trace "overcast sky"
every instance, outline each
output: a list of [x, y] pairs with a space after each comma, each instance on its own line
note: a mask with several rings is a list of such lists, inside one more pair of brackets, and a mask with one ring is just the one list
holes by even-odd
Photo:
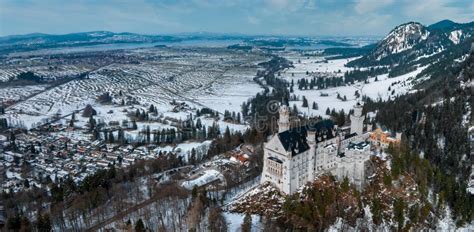
[[470, 0], [75, 0], [0, 0], [0, 36], [38, 32], [56, 34], [101, 30], [117, 32], [131, 32], [149, 34], [162, 34], [186, 32], [206, 32], [285, 35], [384, 35], [395, 26], [408, 21], [417, 21], [427, 25], [445, 19], [461, 22], [474, 21], [474, 1]]

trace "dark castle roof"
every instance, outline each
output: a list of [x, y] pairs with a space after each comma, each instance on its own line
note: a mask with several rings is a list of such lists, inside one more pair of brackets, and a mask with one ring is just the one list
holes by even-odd
[[306, 128], [302, 127], [297, 127], [299, 128], [292, 128], [286, 131], [282, 132], [278, 134], [278, 137], [283, 146], [286, 151], [291, 151], [293, 156], [301, 153], [309, 149], [309, 147], [306, 140]]
[[352, 133], [344, 135], [344, 139], [347, 139], [357, 136], [357, 133], [353, 132], [355, 133]]
[[354, 143], [350, 142], [348, 148], [349, 149], [356, 149], [361, 150], [365, 148], [365, 147], [369, 145], [369, 143], [365, 141], [357, 143]]
[[286, 131], [279, 133], [278, 137], [283, 146], [286, 151], [291, 151], [293, 157], [308, 150], [309, 146], [306, 139], [308, 131], [316, 131], [316, 142], [320, 142], [334, 137], [332, 130], [335, 124], [330, 120], [324, 120], [316, 123], [311, 123], [307, 125], [290, 129]]

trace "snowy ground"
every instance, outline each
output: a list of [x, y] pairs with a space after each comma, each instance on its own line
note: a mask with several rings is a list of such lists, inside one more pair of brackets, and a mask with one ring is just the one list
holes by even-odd
[[[218, 50], [214, 53], [207, 50], [173, 50], [141, 49], [130, 51], [129, 55], [140, 57], [152, 57], [149, 61], [138, 64], [114, 64], [97, 70], [90, 74], [90, 79], [76, 80], [48, 90], [9, 108], [5, 116], [13, 125], [23, 125], [29, 128], [44, 122], [58, 114], [67, 115], [76, 110], [81, 110], [88, 104], [93, 105], [99, 112], [98, 118], [105, 122], [127, 120], [126, 110], [147, 109], [151, 103], [156, 106], [161, 116], [184, 120], [196, 109], [207, 107], [222, 113], [226, 111], [240, 112], [242, 103], [263, 90], [252, 80], [258, 68], [256, 64], [268, 59], [258, 54], [238, 54], [234, 52]], [[369, 79], [369, 84], [358, 83], [351, 85], [319, 90], [299, 90], [295, 84], [294, 93], [300, 100], [290, 102], [290, 105], [296, 104], [303, 114], [324, 116], [327, 108], [344, 109], [347, 113], [356, 102], [355, 91], [361, 90], [362, 94], [374, 99], [386, 99], [409, 92], [413, 86], [412, 79], [425, 68], [421, 67], [414, 71], [394, 78], [388, 78], [387, 74], [378, 76], [375, 83], [375, 77]], [[281, 78], [296, 82], [302, 78], [312, 78], [306, 72], [332, 76], [343, 76], [345, 71], [352, 70], [344, 65], [355, 58], [330, 60], [325, 61], [323, 57], [307, 57], [291, 52], [283, 56], [293, 62], [295, 67], [281, 71]], [[115, 101], [131, 99], [139, 101], [131, 106], [101, 105], [96, 101], [97, 96], [105, 92], [113, 93]], [[19, 89], [9, 89], [2, 91], [0, 98], [7, 96], [20, 99], [45, 87], [33, 86]], [[172, 100], [186, 102], [190, 109], [173, 112]], [[232, 130], [244, 130], [247, 126], [227, 123], [218, 121], [222, 131], [228, 126]], [[170, 128], [170, 125], [160, 125], [138, 124], [139, 130], [148, 125], [154, 129]], [[303, 95], [308, 99], [310, 109], [301, 107]], [[211, 125], [215, 121], [202, 118], [203, 125]], [[312, 102], [318, 103], [318, 110], [312, 110]], [[338, 94], [342, 97], [346, 96], [347, 102], [337, 99]], [[321, 93], [329, 96], [322, 97]]]
[[[241, 230], [241, 226], [243, 222], [245, 215], [243, 214], [232, 213], [224, 212], [224, 215], [228, 224], [228, 231], [231, 232], [240, 232]], [[260, 222], [260, 216], [256, 215], [252, 215], [252, 227], [251, 231], [261, 231], [263, 230], [262, 226]]]
[[287, 59], [293, 62], [294, 68], [286, 69], [284, 73], [289, 75], [293, 75], [297, 78], [307, 77], [305, 72], [320, 72], [338, 74], [336, 75], [343, 76], [345, 72], [353, 69], [343, 66], [348, 62], [358, 58], [341, 59], [329, 60], [326, 63], [324, 58], [316, 56], [312, 57], [306, 57], [302, 56], [297, 53], [290, 53], [290, 54], [283, 56]]
[[220, 180], [224, 180], [223, 176], [220, 172], [216, 170], [210, 169], [211, 170], [206, 170], [202, 173], [198, 174], [200, 175], [194, 179], [183, 182], [182, 185], [185, 189], [192, 190], [195, 186], [200, 187], [215, 181]]
[[[30, 128], [46, 121], [59, 113], [63, 116], [82, 109], [89, 103], [99, 111], [98, 118], [105, 122], [126, 120], [126, 114], [121, 112], [126, 108], [115, 105], [100, 105], [96, 100], [98, 95], [108, 92], [115, 96], [114, 99], [133, 99], [139, 102], [131, 107], [145, 109], [151, 104], [156, 106], [159, 113], [167, 117], [184, 120], [195, 109], [206, 107], [222, 113], [226, 110], [240, 112], [242, 102], [263, 90], [251, 79], [255, 76], [257, 69], [257, 64], [268, 59], [258, 54], [242, 54], [227, 50], [218, 49], [214, 52], [207, 50], [180, 50], [141, 49], [130, 51], [129, 55], [148, 58], [147, 62], [143, 62], [139, 64], [115, 64], [96, 70], [89, 75], [90, 79], [75, 80], [48, 90], [8, 108], [5, 116], [12, 124], [21, 125]], [[1, 93], [0, 98], [10, 97], [13, 95], [16, 100], [21, 99], [33, 92], [43, 90], [41, 86], [34, 86], [18, 89], [6, 89]], [[172, 112], [173, 106], [169, 104], [173, 100], [186, 102], [191, 108], [187, 111]], [[242, 130], [244, 126], [230, 129]], [[139, 129], [147, 125], [138, 125]], [[167, 127], [159, 124], [158, 128]], [[120, 97], [116, 97], [119, 93], [123, 93]]]
[[[308, 58], [294, 55], [288, 58], [293, 61], [295, 68], [290, 68], [281, 73], [281, 77], [291, 82], [293, 80], [295, 84], [294, 88], [294, 93], [299, 99], [299, 101], [290, 101], [290, 106], [297, 105], [301, 113], [311, 116], [324, 116], [327, 108], [339, 110], [343, 109], [346, 113], [353, 107], [357, 100], [355, 94], [356, 91], [362, 92], [362, 94], [375, 100], [380, 98], [384, 100], [405, 94], [412, 90], [413, 85], [412, 80], [426, 67], [420, 67], [414, 71], [397, 77], [389, 78], [387, 73], [376, 77], [369, 78], [369, 83], [365, 84], [360, 82], [353, 85], [342, 86], [338, 87], [319, 90], [298, 90], [296, 82], [303, 78], [310, 79], [311, 76], [306, 75], [306, 71], [310, 72], [320, 72], [336, 76], [343, 76], [345, 72], [352, 69], [343, 66], [352, 59], [345, 59], [329, 60], [328, 63], [321, 62], [322, 57], [312, 57]], [[302, 108], [302, 98], [304, 95], [308, 100], [309, 108]], [[312, 110], [313, 101], [318, 104], [318, 110]], [[346, 96], [347, 100], [343, 101], [337, 98], [338, 93], [342, 98]], [[321, 96], [321, 94], [326, 94], [329, 96]], [[377, 77], [378, 81], [374, 81]]]
[[39, 92], [43, 90], [48, 86], [45, 85], [36, 85], [24, 86], [18, 87], [20, 86], [10, 87], [1, 87], [1, 83], [0, 85], [0, 101], [17, 101], [23, 99], [32, 94]]

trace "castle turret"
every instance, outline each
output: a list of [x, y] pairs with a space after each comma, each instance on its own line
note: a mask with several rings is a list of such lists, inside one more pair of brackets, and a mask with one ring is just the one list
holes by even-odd
[[357, 135], [362, 135], [363, 133], [363, 122], [365, 118], [366, 117], [362, 115], [362, 111], [363, 107], [359, 102], [354, 106], [354, 111], [353, 115], [350, 116], [351, 123], [350, 132], [353, 133], [357, 133]]
[[279, 122], [278, 120], [279, 133], [289, 130], [290, 126], [290, 119], [289, 121], [290, 114], [288, 106], [284, 105], [281, 105], [279, 111]]

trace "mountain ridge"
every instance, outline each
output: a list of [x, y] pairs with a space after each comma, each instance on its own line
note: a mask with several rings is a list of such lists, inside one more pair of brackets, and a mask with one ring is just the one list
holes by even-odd
[[442, 21], [426, 26], [418, 22], [409, 22], [399, 25], [392, 30], [385, 36], [383, 40], [379, 41], [374, 49], [366, 54], [362, 57], [349, 63], [348, 66], [357, 66], [362, 67], [382, 65], [389, 66], [398, 65], [412, 62], [424, 56], [428, 56], [448, 50], [455, 46], [461, 46], [462, 43], [470, 43], [474, 34], [474, 22], [464, 23], [456, 23], [450, 20], [442, 20]]

